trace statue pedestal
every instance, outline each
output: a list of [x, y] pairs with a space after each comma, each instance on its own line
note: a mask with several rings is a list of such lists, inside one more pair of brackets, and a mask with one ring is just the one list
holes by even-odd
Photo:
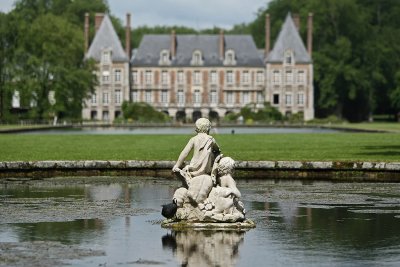
[[180, 220], [180, 221], [175, 220], [171, 219], [166, 219], [161, 223], [161, 227], [176, 230], [192, 229], [199, 230], [247, 230], [256, 227], [256, 223], [249, 219], [247, 219], [242, 222], [227, 223], [217, 222], [196, 222]]

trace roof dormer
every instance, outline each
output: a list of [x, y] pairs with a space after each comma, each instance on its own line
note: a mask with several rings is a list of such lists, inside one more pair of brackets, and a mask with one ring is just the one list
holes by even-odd
[[222, 64], [227, 65], [233, 66], [231, 65], [236, 65], [236, 58], [235, 51], [232, 49], [228, 49], [227, 51], [226, 49], [224, 63]]
[[170, 55], [170, 51], [166, 49], [165, 49], [160, 52], [159, 66], [160, 65], [169, 65], [171, 64]]
[[199, 50], [194, 50], [192, 56], [191, 65], [196, 66], [202, 66], [204, 62], [203, 61], [202, 52]]

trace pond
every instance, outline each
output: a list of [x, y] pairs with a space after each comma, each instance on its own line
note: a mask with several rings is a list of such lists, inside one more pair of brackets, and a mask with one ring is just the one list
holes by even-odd
[[[92, 135], [101, 134], [109, 134], [113, 135], [124, 134], [130, 135], [147, 134], [151, 134], [155, 135], [160, 134], [176, 134], [189, 135], [194, 133], [194, 127], [84, 127], [80, 128], [70, 128], [47, 130], [41, 130], [24, 132], [20, 132], [20, 134], [94, 134]], [[235, 126], [231, 127], [215, 127], [211, 129], [211, 134], [215, 135], [216, 134], [263, 134], [286, 133], [332, 133], [339, 132], [338, 130], [323, 128], [305, 127], [301, 128], [293, 127], [240, 127]]]
[[0, 266], [61, 266], [69, 264], [76, 266], [312, 266], [399, 266], [400, 259], [400, 184], [311, 182], [268, 180], [238, 180], [238, 186], [242, 193], [248, 216], [256, 222], [257, 227], [246, 232], [228, 231], [188, 231], [176, 232], [161, 228], [160, 223], [163, 219], [160, 213], [161, 205], [169, 202], [179, 182], [164, 179], [124, 177], [126, 178], [70, 178], [33, 182], [26, 184], [2, 184], [0, 192]]

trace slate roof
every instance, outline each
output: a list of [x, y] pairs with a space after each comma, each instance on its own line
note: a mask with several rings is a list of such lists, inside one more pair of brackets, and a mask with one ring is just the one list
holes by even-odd
[[101, 24], [85, 57], [86, 58], [92, 58], [97, 61], [101, 61], [101, 54], [104, 49], [110, 49], [112, 52], [112, 62], [128, 62], [129, 60], [122, 46], [119, 38], [116, 33], [114, 28], [108, 15], [106, 14], [103, 19]]
[[290, 13], [289, 12], [282, 27], [277, 39], [271, 52], [269, 53], [266, 61], [272, 63], [283, 62], [284, 56], [285, 51], [289, 49], [293, 51], [294, 55], [294, 59], [296, 63], [311, 63], [311, 58], [306, 49], [297, 29], [293, 21]]
[[[176, 35], [176, 57], [172, 61], [170, 66], [191, 66], [192, 55], [195, 50], [201, 50], [204, 63], [202, 66], [224, 66], [219, 54], [219, 35]], [[132, 66], [159, 66], [160, 54], [162, 50], [166, 50], [170, 51], [171, 35], [144, 35], [139, 47], [137, 51], [131, 60]], [[236, 66], [260, 67], [264, 67], [263, 61], [259, 54], [251, 35], [224, 35], [225, 43], [225, 51], [231, 49], [235, 51]]]

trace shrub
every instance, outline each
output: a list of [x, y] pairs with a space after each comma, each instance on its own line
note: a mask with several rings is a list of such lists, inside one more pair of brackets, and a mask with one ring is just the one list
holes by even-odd
[[123, 115], [125, 119], [137, 122], [166, 122], [170, 120], [170, 118], [165, 113], [155, 110], [152, 106], [148, 104], [143, 102], [131, 103], [124, 101], [122, 105]]

